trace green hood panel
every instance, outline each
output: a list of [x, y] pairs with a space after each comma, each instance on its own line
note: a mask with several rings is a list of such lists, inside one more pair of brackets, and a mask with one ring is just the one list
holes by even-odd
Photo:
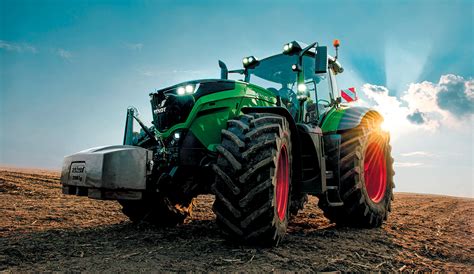
[[[181, 86], [189, 84], [195, 85], [203, 83], [212, 83], [214, 82], [225, 83], [226, 89], [221, 91], [217, 90], [213, 90], [205, 93], [199, 90], [193, 95], [195, 99], [194, 104], [185, 121], [176, 124], [162, 132], [156, 130], [156, 136], [163, 138], [167, 138], [175, 131], [181, 129], [188, 129], [193, 132], [197, 139], [206, 147], [214, 152], [216, 144], [220, 143], [221, 135], [221, 130], [227, 128], [227, 120], [241, 114], [241, 107], [266, 106], [275, 106], [277, 102], [276, 96], [271, 92], [260, 87], [243, 82], [215, 79], [217, 80], [200, 80], [182, 83], [156, 92], [172, 92]], [[153, 103], [152, 98], [152, 107], [155, 112], [156, 107]], [[230, 83], [233, 89], [228, 89]], [[154, 112], [154, 122], [156, 117]]]

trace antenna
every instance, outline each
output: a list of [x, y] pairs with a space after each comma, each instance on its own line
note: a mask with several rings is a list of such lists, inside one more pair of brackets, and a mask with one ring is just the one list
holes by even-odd
[[336, 61], [338, 57], [338, 48], [340, 45], [340, 41], [337, 39], [336, 38], [333, 42], [333, 46], [334, 46], [336, 52], [335, 59]]

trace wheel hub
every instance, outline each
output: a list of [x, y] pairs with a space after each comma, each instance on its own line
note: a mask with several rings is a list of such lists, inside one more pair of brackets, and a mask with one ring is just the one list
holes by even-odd
[[385, 154], [380, 144], [373, 142], [368, 145], [365, 155], [364, 166], [364, 172], [365, 186], [369, 197], [373, 202], [377, 203], [381, 201], [384, 197], [386, 189], [387, 179], [387, 174]]
[[276, 185], [276, 204], [278, 216], [281, 221], [283, 221], [286, 215], [288, 203], [289, 185], [289, 167], [289, 159], [287, 149], [284, 144], [281, 149], [280, 154], [278, 159]]

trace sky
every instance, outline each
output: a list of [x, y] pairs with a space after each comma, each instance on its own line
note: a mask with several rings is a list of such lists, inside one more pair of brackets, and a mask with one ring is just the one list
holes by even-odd
[[473, 159], [474, 107], [474, 1], [255, 1], [78, 1], [0, 0], [0, 165], [60, 169], [64, 156], [91, 147], [122, 143], [126, 108], [133, 105], [138, 108], [144, 121], [151, 122], [151, 111], [148, 94], [160, 88], [188, 80], [220, 77], [217, 60], [222, 59], [231, 68], [240, 68], [242, 57], [252, 55], [263, 57], [281, 52], [284, 43], [295, 40], [310, 43], [314, 41], [330, 46], [333, 39], [340, 39], [340, 61], [346, 70], [338, 78], [339, 88], [356, 87], [360, 100], [354, 104], [372, 106], [385, 116], [384, 128], [390, 130], [395, 164], [395, 191], [474, 197]]

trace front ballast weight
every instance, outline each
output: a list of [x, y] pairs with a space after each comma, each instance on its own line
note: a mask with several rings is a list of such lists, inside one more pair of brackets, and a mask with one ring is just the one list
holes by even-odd
[[139, 146], [132, 146], [137, 142], [133, 129], [135, 119], [142, 128], [149, 140], [156, 143], [156, 139], [151, 132], [138, 117], [138, 110], [134, 107], [128, 107], [126, 117], [123, 145], [107, 146], [88, 149], [69, 156], [65, 157], [61, 176], [61, 181], [63, 185], [63, 193], [72, 195], [83, 196], [88, 196], [89, 198], [105, 200], [141, 200], [148, 186], [147, 182], [152, 174], [154, 162], [153, 161], [153, 151]]
[[88, 149], [64, 158], [63, 168], [61, 175], [61, 181], [63, 185], [63, 193], [72, 195], [87, 196], [94, 199], [111, 200], [138, 200], [142, 198], [143, 193], [147, 187], [147, 177], [151, 175], [153, 164], [153, 151], [144, 148], [133, 146], [127, 146], [117, 145]]

